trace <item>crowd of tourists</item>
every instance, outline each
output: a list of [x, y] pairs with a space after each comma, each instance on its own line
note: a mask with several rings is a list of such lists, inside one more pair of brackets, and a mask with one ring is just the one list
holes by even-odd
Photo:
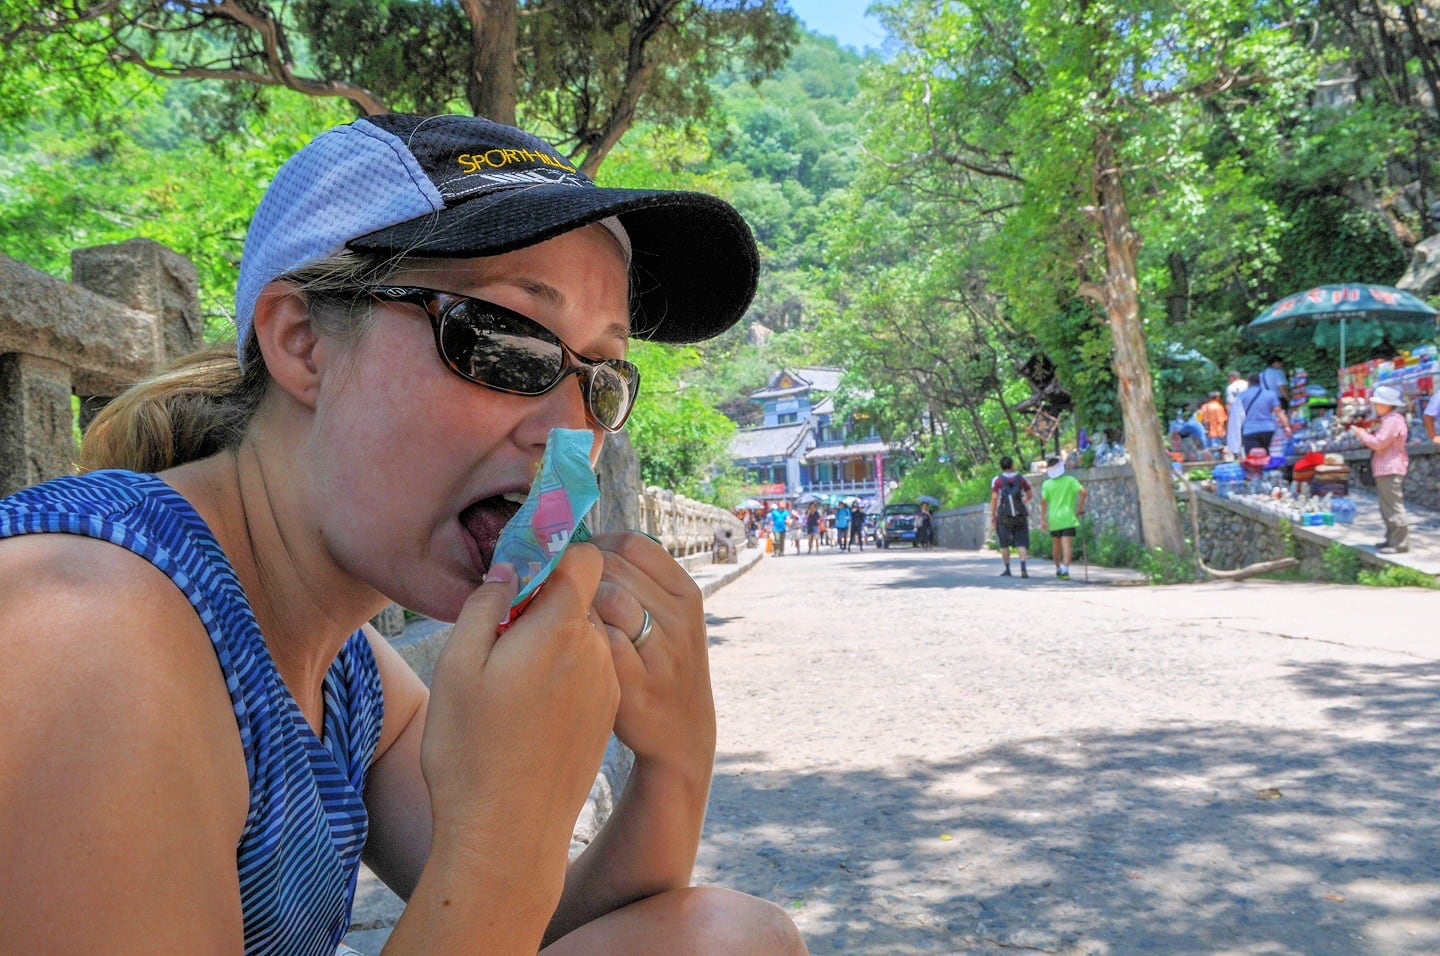
[[744, 523], [748, 542], [765, 548], [767, 554], [777, 557], [784, 556], [788, 547], [794, 554], [815, 554], [831, 547], [840, 551], [863, 550], [868, 535], [874, 545], [874, 527], [877, 516], [866, 511], [860, 499], [840, 499], [835, 505], [817, 500], [795, 505], [786, 499], [766, 506], [741, 510], [741, 519]]

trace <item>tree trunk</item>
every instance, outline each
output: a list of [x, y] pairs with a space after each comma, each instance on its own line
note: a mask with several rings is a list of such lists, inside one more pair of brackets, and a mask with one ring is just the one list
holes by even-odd
[[467, 95], [474, 114], [509, 126], [517, 123], [517, 94], [516, 65], [518, 29], [518, 0], [460, 0], [471, 25], [474, 53], [470, 74], [467, 80]]
[[1176, 501], [1169, 458], [1155, 404], [1144, 330], [1139, 317], [1137, 270], [1137, 238], [1130, 220], [1124, 184], [1117, 163], [1112, 133], [1101, 131], [1096, 148], [1097, 189], [1101, 229], [1106, 251], [1107, 268], [1102, 300], [1112, 332], [1113, 368], [1116, 374], [1125, 429], [1126, 450], [1135, 475], [1145, 546], [1177, 554], [1185, 553], [1186, 545]]

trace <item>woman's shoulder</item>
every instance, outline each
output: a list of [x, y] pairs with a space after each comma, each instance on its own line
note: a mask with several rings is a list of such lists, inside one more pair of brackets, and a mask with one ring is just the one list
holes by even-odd
[[89, 662], [103, 662], [106, 668], [133, 672], [143, 666], [167, 669], [168, 653], [177, 642], [196, 643], [210, 656], [201, 659], [213, 670], [214, 660], [206, 631], [183, 592], [145, 557], [105, 540], [74, 534], [32, 534], [0, 539], [0, 644], [8, 666], [33, 655], [8, 656], [22, 645], [35, 647], [35, 654], [83, 667]]
[[[92, 755], [95, 760], [122, 763], [136, 755], [170, 747], [179, 754], [191, 743], [197, 756], [213, 750], [228, 754], [223, 742], [229, 738], [238, 749], [229, 697], [206, 631], [184, 594], [160, 571], [140, 556], [102, 540], [67, 534], [39, 534], [0, 540], [0, 658], [5, 660], [0, 696], [17, 719], [5, 732], [12, 740], [28, 726], [41, 728], [34, 741]], [[243, 758], [237, 780], [243, 795], [245, 784]]]

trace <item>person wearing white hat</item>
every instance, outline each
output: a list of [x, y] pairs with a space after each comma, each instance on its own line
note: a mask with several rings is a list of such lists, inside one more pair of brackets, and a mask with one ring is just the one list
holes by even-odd
[[1408, 423], [1399, 409], [1403, 408], [1403, 399], [1398, 389], [1390, 385], [1379, 385], [1372, 391], [1371, 400], [1379, 420], [1372, 431], [1357, 425], [1351, 425], [1351, 431], [1372, 453], [1372, 467], [1382, 519], [1386, 529], [1386, 539], [1377, 545], [1377, 550], [1385, 555], [1408, 552], [1408, 523], [1403, 500], [1403, 483], [1409, 467], [1409, 458], [1406, 448], [1408, 440]]

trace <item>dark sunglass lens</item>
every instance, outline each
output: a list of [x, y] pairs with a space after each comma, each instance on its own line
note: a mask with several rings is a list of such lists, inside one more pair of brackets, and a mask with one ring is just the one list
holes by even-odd
[[616, 429], [623, 423], [634, 401], [637, 376], [634, 367], [628, 363], [605, 362], [593, 368], [589, 391], [589, 403], [591, 412], [599, 423], [607, 429]]
[[449, 362], [464, 376], [479, 383], [522, 394], [540, 394], [552, 386], [562, 371], [565, 359], [558, 341], [549, 341], [544, 328], [519, 315], [509, 315], [489, 307], [484, 303], [470, 301], [454, 308], [446, 314], [440, 330], [441, 349]]

